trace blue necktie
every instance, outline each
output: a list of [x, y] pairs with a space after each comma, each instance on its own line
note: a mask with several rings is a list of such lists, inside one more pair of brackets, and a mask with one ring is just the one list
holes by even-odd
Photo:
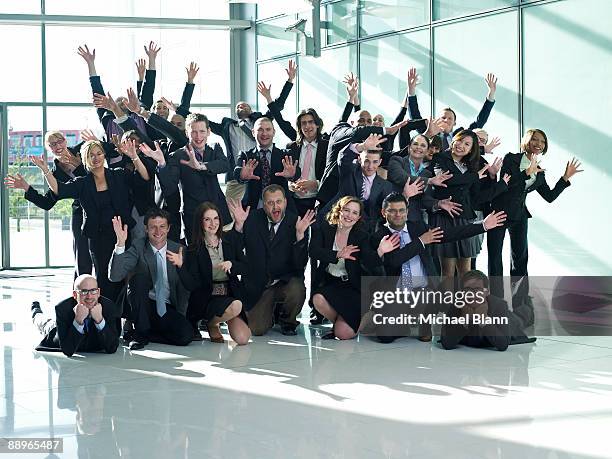
[[160, 251], [156, 251], [156, 262], [157, 272], [155, 284], [155, 288], [156, 304], [157, 312], [160, 317], [164, 316], [166, 312], [166, 301], [164, 277], [164, 267], [165, 261]]
[[[399, 279], [397, 287], [402, 291], [407, 290], [413, 290], [413, 282], [412, 273], [410, 265], [410, 260], [408, 260], [402, 264], [402, 270], [400, 279]], [[405, 247], [407, 243], [407, 236], [405, 231], [399, 232], [401, 238], [400, 243], [400, 249]]]
[[85, 332], [87, 332], [90, 328], [91, 324], [91, 320], [93, 320], [89, 317], [88, 317], [84, 319], [84, 324], [83, 322]]

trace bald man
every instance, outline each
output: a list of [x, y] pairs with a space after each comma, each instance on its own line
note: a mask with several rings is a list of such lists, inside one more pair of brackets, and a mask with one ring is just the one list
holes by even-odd
[[102, 296], [96, 278], [89, 274], [82, 274], [75, 279], [72, 296], [62, 301], [55, 306], [55, 318], [45, 316], [42, 312], [39, 302], [34, 301], [31, 306], [33, 323], [44, 337], [36, 349], [40, 351], [60, 351], [70, 357], [76, 352], [96, 352], [115, 353], [119, 343], [119, 333], [117, 327], [117, 320], [121, 315], [121, 310], [114, 302]]

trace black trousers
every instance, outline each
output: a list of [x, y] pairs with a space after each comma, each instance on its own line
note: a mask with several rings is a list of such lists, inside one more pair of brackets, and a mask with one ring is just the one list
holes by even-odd
[[157, 312], [156, 302], [150, 299], [148, 293], [153, 285], [152, 280], [149, 275], [140, 273], [132, 276], [128, 284], [128, 299], [130, 307], [130, 317], [134, 325], [136, 336], [146, 341], [183, 346], [187, 345], [192, 341], [193, 329], [187, 319], [177, 311], [175, 306], [171, 304], [166, 304], [166, 312], [161, 318]]
[[93, 265], [91, 256], [89, 250], [89, 243], [87, 237], [83, 236], [82, 231], [83, 216], [82, 212], [74, 212], [72, 215], [71, 224], [71, 228], [73, 236], [73, 251], [75, 258], [75, 278], [82, 274], [91, 274]]
[[490, 279], [490, 289], [492, 294], [501, 298], [504, 298], [503, 275], [503, 267], [502, 252], [506, 229], [510, 236], [511, 258], [511, 266], [510, 270], [511, 280], [513, 287], [512, 304], [515, 306], [526, 303], [529, 291], [528, 273], [527, 269], [528, 259], [528, 218], [507, 222], [504, 226], [488, 231], [487, 238], [488, 260], [488, 271]]
[[[108, 269], [110, 261], [116, 242], [116, 235], [112, 229], [99, 231], [94, 236], [87, 239], [91, 258], [96, 274], [96, 276], [101, 295], [105, 296], [115, 302], [118, 297], [124, 282], [111, 282], [108, 278]], [[129, 237], [126, 243], [126, 251], [129, 247]]]

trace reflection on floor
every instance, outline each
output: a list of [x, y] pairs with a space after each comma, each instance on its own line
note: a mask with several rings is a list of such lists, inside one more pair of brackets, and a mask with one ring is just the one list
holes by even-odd
[[123, 347], [114, 355], [90, 355], [67, 358], [62, 355], [36, 353], [32, 349], [39, 339], [30, 323], [29, 304], [37, 298], [47, 310], [70, 290], [71, 274], [67, 269], [33, 273], [53, 276], [0, 278], [0, 332], [3, 354], [0, 360], [2, 403], [0, 418], [1, 437], [63, 437], [63, 453], [53, 457], [43, 453], [26, 457], [175, 458], [416, 458], [610, 458], [609, 430], [612, 423], [612, 338], [540, 338], [536, 344], [513, 346], [506, 352], [459, 349], [451, 352], [407, 337], [387, 346], [365, 338], [349, 342], [323, 341], [319, 338], [324, 329], [301, 326], [298, 337], [285, 337], [275, 330], [243, 347], [213, 344], [207, 341], [182, 348], [151, 344], [143, 351], [131, 352]]

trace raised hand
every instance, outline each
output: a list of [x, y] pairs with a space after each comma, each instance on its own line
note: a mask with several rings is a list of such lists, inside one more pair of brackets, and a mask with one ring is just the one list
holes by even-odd
[[583, 170], [579, 168], [581, 167], [581, 163], [574, 157], [570, 162], [567, 162], [566, 168], [563, 177], [564, 180], [567, 181], [575, 174], [583, 171]]
[[360, 144], [358, 144], [357, 150], [366, 152], [372, 150], [379, 151], [383, 149], [379, 146], [386, 141], [386, 138], [379, 134], [371, 134]]
[[438, 207], [443, 210], [444, 210], [453, 218], [461, 214], [462, 210], [462, 205], [458, 203], [452, 201], [452, 195], [451, 197], [438, 201]]
[[506, 213], [502, 211], [497, 212], [493, 211], [483, 220], [483, 224], [486, 231], [488, 231], [492, 229], [503, 225], [506, 220]]
[[137, 151], [135, 141], [131, 139], [125, 139], [125, 140], [121, 142], [121, 152], [133, 160], [137, 157]]
[[30, 186], [26, 180], [18, 172], [14, 175], [9, 174], [5, 177], [4, 182], [6, 187], [14, 189], [21, 189], [27, 192]]
[[389, 127], [385, 128], [386, 134], [395, 134], [401, 128], [407, 124], [408, 124], [409, 120], [404, 120], [400, 122]]
[[493, 101], [495, 96], [497, 81], [497, 77], [492, 73], [488, 73], [485, 78], [485, 81], [489, 89], [487, 97], [489, 100]]
[[296, 76], [297, 70], [297, 66], [294, 60], [290, 59], [288, 63], [288, 68], [286, 69], [285, 70], [288, 76], [288, 80], [289, 82], [293, 82]]
[[88, 46], [85, 44], [83, 45], [78, 47], [77, 54], [83, 58], [86, 62], [88, 65], [92, 65], [95, 61], [96, 54], [95, 49], [89, 50]]
[[102, 311], [102, 307], [100, 303], [98, 302], [91, 308], [89, 310], [90, 315], [96, 324], [100, 324], [102, 322], [103, 318]]
[[409, 69], [407, 76], [407, 81], [409, 93], [411, 96], [415, 95], [416, 89], [416, 87], [418, 83], [418, 75], [416, 70], [417, 69], [413, 67]]
[[45, 174], [49, 172], [47, 161], [45, 160], [44, 156], [38, 156], [30, 155], [30, 161], [36, 166]]
[[111, 111], [116, 114], [123, 113], [119, 106], [109, 93], [105, 96], [97, 93], [93, 95], [93, 103], [96, 108], [103, 108]]
[[427, 129], [424, 135], [428, 137], [432, 137], [438, 134], [444, 130], [447, 124], [440, 118], [435, 119], [433, 118], [429, 118], [428, 125]]
[[195, 170], [206, 170], [206, 166], [198, 161], [191, 145], [187, 145], [186, 150], [189, 160], [180, 159], [180, 163], [189, 167]]
[[444, 182], [449, 179], [453, 177], [453, 174], [447, 171], [442, 171], [430, 179], [429, 178], [428, 184], [440, 187], [447, 187], [447, 186]]
[[271, 91], [270, 93], [271, 87], [271, 85], [266, 86], [265, 82], [264, 81], [260, 81], [257, 85], [257, 89], [260, 94], [265, 98], [268, 104], [272, 102]]
[[190, 62], [189, 67], [186, 67], [185, 69], [187, 73], [187, 82], [188, 84], [192, 84], [199, 70], [197, 63], [193, 62]]
[[87, 308], [84, 304], [80, 303], [76, 304], [73, 309], [75, 316], [75, 320], [79, 325], [83, 325], [85, 319], [89, 316], [90, 312], [89, 308]]
[[61, 163], [70, 165], [71, 166], [76, 168], [82, 164], [80, 155], [73, 155], [69, 150], [65, 149], [60, 154], [58, 159]]
[[117, 241], [116, 244], [119, 247], [124, 247], [128, 237], [128, 226], [123, 224], [120, 216], [115, 216], [112, 220], [113, 229], [115, 233]]
[[491, 164], [485, 164], [485, 166], [478, 171], [478, 177], [479, 179], [483, 179], [487, 174], [487, 170], [489, 169], [490, 165]]
[[343, 83], [345, 84], [349, 98], [349, 102], [356, 104], [356, 100], [358, 91], [359, 84], [357, 79], [352, 72], [344, 77]]
[[242, 206], [241, 201], [232, 198], [228, 198], [227, 203], [228, 203], [228, 207], [235, 223], [239, 223], [241, 224], [245, 222], [250, 212], [250, 205], [245, 210]]
[[96, 135], [92, 131], [88, 129], [85, 129], [80, 132], [80, 136], [82, 140], [87, 141], [99, 141], [99, 140]]
[[156, 43], [152, 41], [150, 41], [148, 45], [149, 46], [144, 46], [144, 50], [149, 60], [149, 66], [151, 66], [151, 61], [155, 62], [158, 53], [161, 49], [162, 48], [158, 47]]
[[387, 235], [382, 238], [378, 246], [377, 252], [379, 256], [383, 255], [399, 248], [401, 240], [399, 233], [396, 233], [392, 235]]
[[503, 162], [501, 158], [495, 158], [493, 162], [489, 164], [488, 173], [491, 178], [496, 178], [497, 174], [501, 168]]
[[181, 245], [178, 252], [176, 253], [166, 250], [166, 254], [167, 258], [175, 267], [180, 268], [182, 267], [183, 263], [183, 248]]
[[162, 96], [160, 100], [161, 100], [164, 105], [170, 110], [176, 112], [178, 107], [177, 106], [176, 104]]
[[243, 162], [241, 170], [240, 175], [241, 180], [260, 180], [259, 176], [254, 175], [254, 171], [258, 165], [258, 161], [255, 159], [250, 159]]
[[360, 251], [360, 247], [353, 245], [347, 245], [339, 251], [338, 252], [337, 257], [338, 259], [342, 258], [346, 260], [350, 260], [354, 261], [357, 259], [352, 255], [355, 253]]
[[283, 170], [280, 172], [275, 172], [275, 176], [283, 177], [288, 179], [294, 177], [296, 173], [296, 171], [298, 164], [296, 160], [295, 163], [291, 156], [286, 155], [282, 160]]
[[153, 150], [144, 142], [141, 143], [139, 147], [140, 150], [144, 155], [153, 159], [157, 162], [159, 167], [164, 167], [166, 164], [165, 158], [163, 152], [162, 152], [158, 141], [155, 141], [154, 144], [156, 148]]
[[422, 234], [419, 238], [424, 245], [432, 244], [441, 242], [444, 234], [443, 230], [438, 227], [430, 229], [426, 232]]
[[488, 143], [484, 146], [484, 150], [486, 154], [491, 153], [494, 149], [500, 145], [501, 145], [501, 139], [498, 137], [493, 137], [489, 143]]
[[303, 217], [298, 217], [295, 225], [296, 231], [296, 238], [298, 241], [302, 240], [308, 227], [314, 223], [316, 219], [315, 214], [315, 210], [309, 209], [304, 215]]
[[539, 173], [545, 171], [545, 169], [540, 168], [540, 163], [537, 159], [537, 155], [533, 154], [532, 155], [530, 161], [530, 165], [525, 171], [527, 175], [531, 175]]
[[505, 173], [503, 177], [502, 176], [502, 180], [506, 183], [507, 186], [511, 178], [511, 175], [507, 173]]
[[312, 180], [300, 179], [295, 182], [293, 186], [296, 191], [304, 193], [307, 192], [312, 192], [317, 191], [318, 185], [318, 184], [317, 180]]
[[139, 58], [136, 62], [135, 64], [137, 69], [138, 77], [138, 81], [143, 81], [146, 71], [146, 63], [145, 59], [141, 58]]
[[130, 112], [137, 113], [139, 113], [141, 108], [139, 99], [138, 98], [135, 92], [132, 88], [128, 88], [127, 93], [127, 98], [128, 102], [127, 102], [126, 106]]
[[406, 199], [410, 199], [412, 197], [422, 193], [425, 187], [423, 180], [419, 177], [410, 184], [410, 180], [407, 180], [403, 188], [403, 194]]

